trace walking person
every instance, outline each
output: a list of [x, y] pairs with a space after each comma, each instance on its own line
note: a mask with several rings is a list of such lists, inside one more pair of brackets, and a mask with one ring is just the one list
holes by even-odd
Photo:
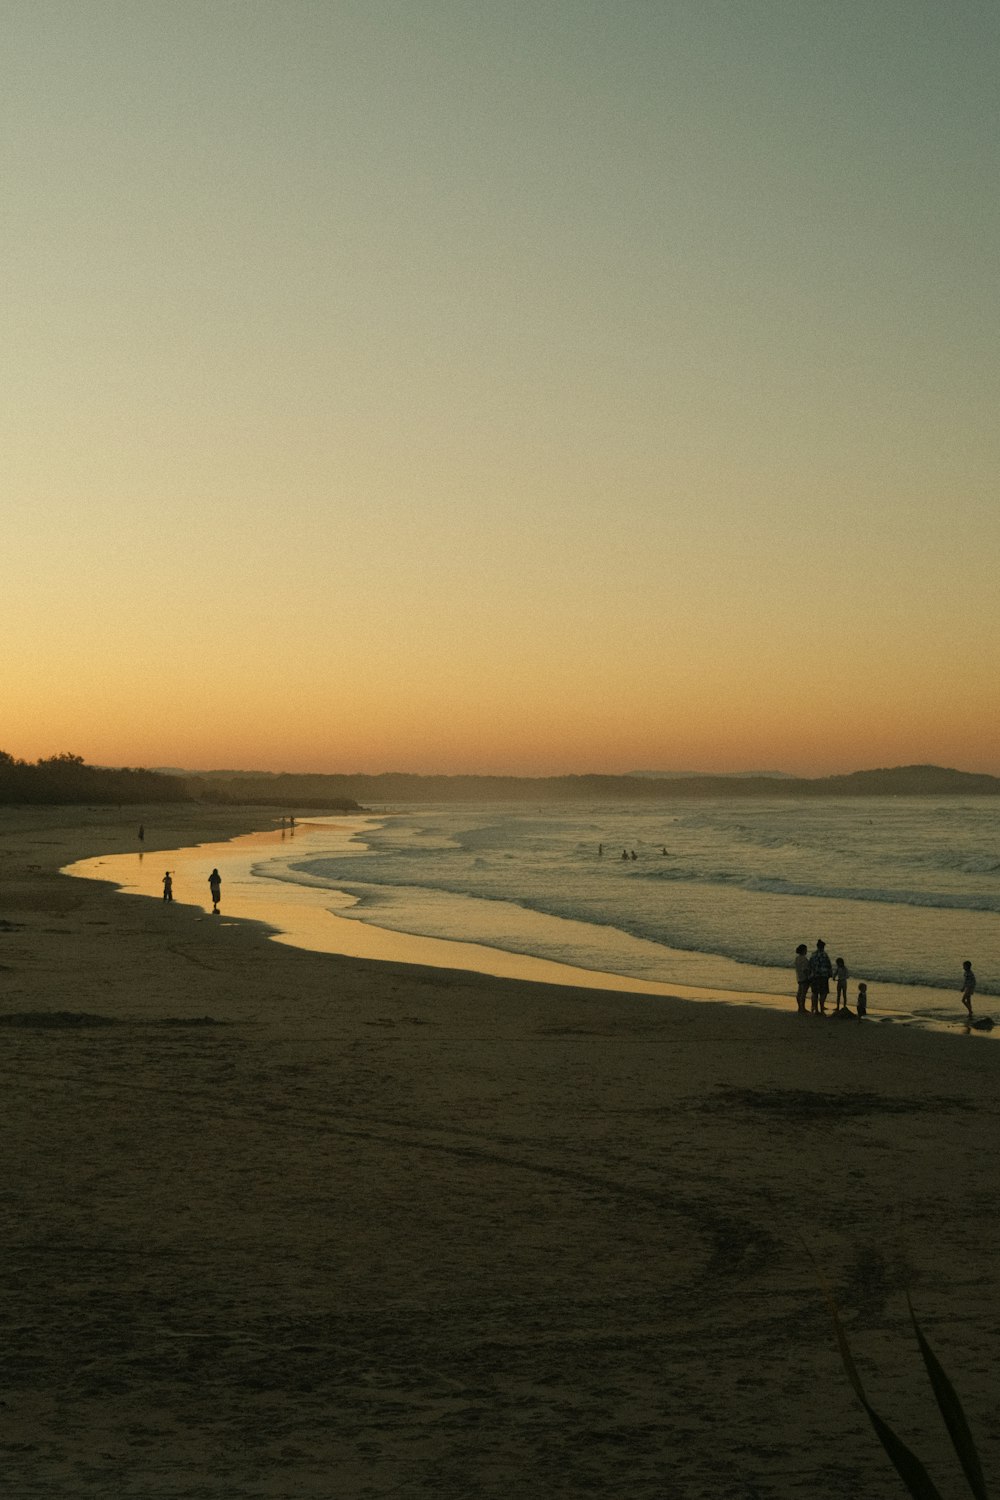
[[164, 902], [172, 902], [173, 898], [172, 889], [172, 878], [171, 874], [168, 870], [164, 875], [162, 883], [163, 885], [163, 898]]
[[961, 996], [961, 1002], [966, 1007], [970, 1020], [973, 1014], [972, 1005], [972, 998], [976, 988], [976, 976], [973, 971], [971, 961], [967, 960], [963, 962], [963, 976]]
[[208, 879], [213, 906], [213, 914], [219, 914], [219, 903], [221, 899], [221, 877], [216, 867], [214, 868]]
[[809, 963], [808, 952], [806, 944], [800, 943], [795, 950], [796, 1000], [798, 1012], [804, 1014], [806, 1010], [806, 998], [809, 987]]
[[850, 976], [842, 957], [837, 957], [835, 961], [833, 976], [836, 982], [835, 1012], [847, 1007], [847, 982]]
[[813, 1014], [825, 1014], [825, 1006], [829, 993], [829, 984], [833, 967], [829, 956], [826, 952], [824, 940], [818, 939], [814, 951], [809, 960], [809, 977], [811, 992], [811, 1010]]

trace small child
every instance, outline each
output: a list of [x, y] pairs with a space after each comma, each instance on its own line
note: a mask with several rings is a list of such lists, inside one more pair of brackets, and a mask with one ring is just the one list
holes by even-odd
[[857, 1018], [859, 1023], [867, 1014], [867, 985], [864, 983], [859, 983], [856, 1005]]
[[173, 898], [172, 891], [172, 877], [168, 870], [164, 876], [162, 881], [163, 887], [163, 900], [166, 902], [172, 902]]
[[842, 956], [835, 959], [834, 976], [836, 983], [835, 1012], [847, 1006], [847, 982], [850, 976]]

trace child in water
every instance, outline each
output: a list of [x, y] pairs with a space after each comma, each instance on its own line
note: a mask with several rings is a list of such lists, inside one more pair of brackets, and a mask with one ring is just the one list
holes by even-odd
[[857, 1018], [859, 1023], [866, 1017], [867, 1011], [867, 987], [865, 983], [859, 983], [856, 1005]]
[[847, 1006], [847, 983], [849, 974], [842, 956], [835, 959], [834, 976], [836, 983], [835, 1012]]

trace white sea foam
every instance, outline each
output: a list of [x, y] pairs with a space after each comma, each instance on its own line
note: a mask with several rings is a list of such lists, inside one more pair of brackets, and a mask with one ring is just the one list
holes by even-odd
[[804, 801], [777, 798], [764, 801], [546, 806], [421, 806], [368, 823], [358, 841], [304, 860], [292, 850], [259, 866], [269, 878], [350, 893], [358, 901], [351, 914], [393, 930], [473, 942], [657, 981], [785, 993], [794, 946], [822, 934], [833, 954], [844, 954], [851, 974], [888, 993], [901, 986], [917, 1011], [946, 1004], [954, 1010], [963, 958], [973, 958], [983, 993], [1000, 991], [1000, 804], [991, 799], [876, 799]]

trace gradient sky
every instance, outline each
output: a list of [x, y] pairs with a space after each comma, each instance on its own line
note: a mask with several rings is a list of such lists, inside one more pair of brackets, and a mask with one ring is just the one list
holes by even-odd
[[0, 748], [27, 759], [68, 750], [100, 763], [301, 770], [552, 773], [779, 768], [808, 775], [925, 760], [1000, 774], [998, 409], [1000, 9], [975, 0], [162, 0], [6, 0], [2, 19], [3, 329]]

